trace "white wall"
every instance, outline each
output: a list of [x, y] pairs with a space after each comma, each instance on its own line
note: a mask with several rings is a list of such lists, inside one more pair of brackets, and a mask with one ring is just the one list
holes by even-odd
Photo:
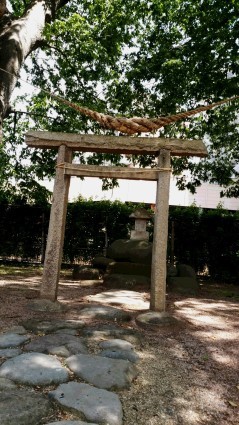
[[[124, 180], [119, 180], [119, 187], [108, 191], [102, 191], [102, 184], [100, 179], [96, 178], [86, 178], [82, 180], [76, 177], [72, 177], [71, 180], [69, 200], [72, 201], [80, 195], [87, 199], [91, 198], [95, 200], [107, 199], [112, 201], [115, 200], [119, 200], [123, 202], [140, 202], [154, 204], [156, 199], [156, 182]], [[194, 203], [198, 206], [204, 208], [216, 208], [220, 203], [225, 209], [234, 210], [239, 210], [239, 199], [233, 198], [220, 198], [220, 192], [222, 189], [219, 185], [204, 183], [198, 188], [196, 194], [192, 195], [188, 190], [181, 191], [176, 188], [176, 178], [172, 176], [170, 188], [170, 205], [175, 205], [188, 206]], [[43, 184], [51, 190], [53, 190], [53, 182], [46, 182]]]

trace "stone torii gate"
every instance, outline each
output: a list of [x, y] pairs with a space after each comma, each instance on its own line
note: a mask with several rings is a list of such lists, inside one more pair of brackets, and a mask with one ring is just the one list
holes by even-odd
[[[57, 300], [57, 294], [60, 270], [62, 258], [68, 195], [71, 176], [103, 177], [122, 179], [157, 181], [156, 207], [155, 214], [152, 261], [150, 310], [164, 312], [166, 299], [166, 261], [168, 230], [168, 218], [171, 165], [170, 156], [192, 156], [203, 157], [207, 156], [207, 149], [201, 140], [190, 140], [120, 136], [108, 136], [86, 135], [53, 132], [33, 131], [27, 133], [25, 138], [26, 144], [30, 147], [45, 149], [58, 149], [57, 164], [47, 242], [43, 275], [40, 291], [40, 298], [53, 301]], [[158, 156], [158, 167], [149, 169], [137, 168], [103, 166], [72, 164], [72, 157], [73, 151], [144, 155], [153, 154]]]

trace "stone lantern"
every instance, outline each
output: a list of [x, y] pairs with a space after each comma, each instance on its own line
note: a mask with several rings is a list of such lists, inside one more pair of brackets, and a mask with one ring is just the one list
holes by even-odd
[[128, 217], [136, 219], [135, 220], [135, 229], [131, 231], [130, 239], [137, 240], [149, 240], [149, 234], [146, 230], [147, 221], [151, 219], [152, 215], [148, 213], [146, 209], [142, 208], [138, 208]]

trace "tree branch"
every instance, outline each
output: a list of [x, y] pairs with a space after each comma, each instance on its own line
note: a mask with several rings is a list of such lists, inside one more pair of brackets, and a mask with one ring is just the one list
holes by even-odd
[[3, 70], [0, 70], [0, 130], [3, 119], [9, 109], [10, 97], [15, 87], [20, 70], [26, 58], [32, 50], [36, 49], [42, 39], [42, 35], [46, 22], [54, 20], [54, 12], [67, 4], [70, 0], [33, 0], [25, 9], [23, 15], [19, 18], [12, 21], [8, 18], [7, 23], [3, 25], [4, 18], [8, 13], [6, 6], [6, 0], [0, 0], [0, 68]]

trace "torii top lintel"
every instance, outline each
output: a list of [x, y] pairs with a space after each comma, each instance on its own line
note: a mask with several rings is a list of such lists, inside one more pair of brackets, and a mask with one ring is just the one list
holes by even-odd
[[66, 145], [70, 149], [74, 151], [89, 152], [116, 153], [141, 155], [156, 154], [163, 149], [169, 150], [172, 156], [190, 156], [205, 157], [208, 155], [206, 147], [201, 140], [176, 139], [170, 138], [144, 137], [116, 136], [92, 135], [83, 135], [72, 133], [37, 131], [31, 131], [26, 133], [25, 139], [27, 146], [32, 147], [46, 149], [54, 149], [58, 148], [62, 145]]

